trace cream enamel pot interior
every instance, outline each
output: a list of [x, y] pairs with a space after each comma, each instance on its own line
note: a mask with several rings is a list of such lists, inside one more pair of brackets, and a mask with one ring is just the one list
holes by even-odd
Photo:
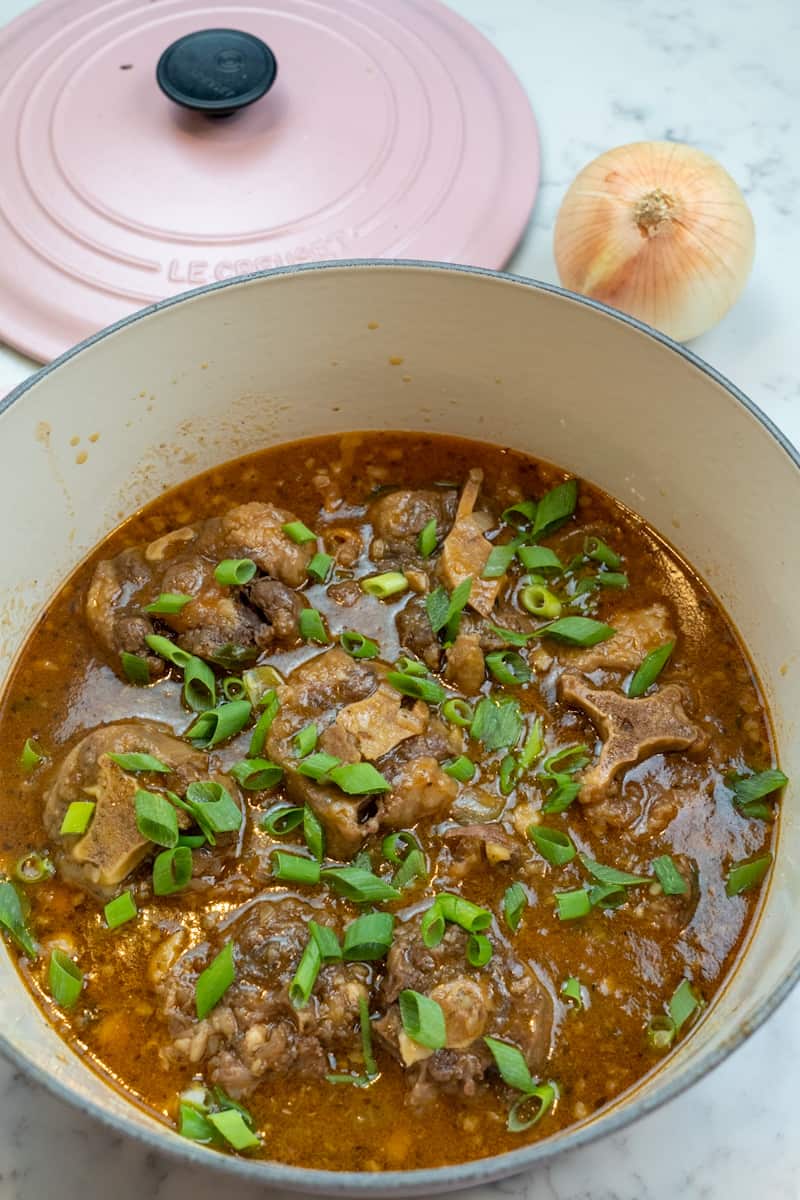
[[[554, 288], [492, 273], [425, 264], [355, 263], [297, 268], [220, 285], [140, 313], [66, 355], [0, 403], [0, 507], [7, 515], [0, 566], [0, 671], [4, 676], [28, 628], [54, 588], [105, 533], [158, 492], [217, 462], [275, 442], [336, 430], [398, 428], [448, 432], [510, 445], [551, 460], [605, 488], [647, 518], [699, 569], [726, 605], [752, 653], [771, 704], [783, 766], [790, 778], [800, 778], [800, 750], [794, 725], [800, 706], [800, 624], [795, 617], [800, 575], [795, 547], [800, 478], [796, 453], [753, 405], [688, 352], [640, 325]], [[799, 976], [800, 942], [795, 916], [800, 905], [800, 824], [790, 788], [783, 806], [779, 852], [760, 925], [738, 970], [705, 1019], [657, 1075], [583, 1127], [499, 1158], [415, 1173], [337, 1174], [230, 1159], [187, 1142], [128, 1103], [84, 1066], [41, 1017], [4, 951], [0, 952], [0, 1049], [61, 1096], [153, 1146], [227, 1174], [293, 1189], [342, 1195], [429, 1194], [514, 1173], [618, 1127], [673, 1096], [713, 1067], [771, 1013]]]

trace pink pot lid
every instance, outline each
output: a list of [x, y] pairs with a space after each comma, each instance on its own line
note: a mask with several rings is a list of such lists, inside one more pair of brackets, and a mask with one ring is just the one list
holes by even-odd
[[[504, 59], [474, 28], [436, 0], [155, 0], [45, 0], [0, 33], [0, 163], [0, 339], [44, 361], [97, 330], [155, 301], [203, 284], [266, 268], [307, 261], [371, 257], [428, 258], [496, 268], [507, 262], [530, 216], [539, 180], [538, 132], [526, 95]], [[208, 28], [243, 31], [263, 40], [277, 59], [277, 77], [271, 87], [257, 64], [253, 91], [270, 90], [231, 117], [211, 117], [178, 105], [160, 90], [155, 71], [164, 51], [181, 37]], [[218, 56], [215, 79], [193, 71], [209, 97], [227, 92], [219, 73], [242, 68], [242, 53], [229, 47]]]

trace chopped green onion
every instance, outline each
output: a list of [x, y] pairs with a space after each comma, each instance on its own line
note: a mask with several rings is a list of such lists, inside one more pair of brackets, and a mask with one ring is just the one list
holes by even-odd
[[590, 858], [586, 854], [581, 854], [580, 859], [587, 871], [602, 884], [617, 887], [626, 887], [649, 883], [650, 877], [638, 875], [604, 865]]
[[299, 854], [293, 854], [277, 850], [272, 853], [272, 868], [274, 877], [278, 880], [308, 885], [317, 885], [320, 881], [320, 866], [317, 861]]
[[20, 883], [31, 884], [43, 882], [52, 877], [56, 871], [52, 862], [48, 857], [37, 852], [30, 852], [17, 861], [14, 867], [14, 876]]
[[331, 885], [337, 893], [357, 903], [377, 903], [399, 899], [401, 894], [398, 890], [370, 871], [357, 866], [326, 868], [321, 873], [322, 880]]
[[528, 902], [524, 886], [519, 882], [514, 882], [507, 889], [503, 897], [503, 909], [506, 922], [513, 933], [517, 931], [521, 922], [522, 916]]
[[129, 889], [106, 904], [104, 908], [104, 915], [108, 929], [114, 929], [135, 918], [138, 911], [132, 894]]
[[120, 654], [120, 663], [123, 671], [129, 683], [139, 686], [149, 684], [150, 680], [149, 666], [146, 660], [140, 656], [123, 650]]
[[311, 723], [300, 730], [295, 734], [293, 740], [296, 752], [301, 757], [305, 757], [315, 750], [318, 738], [318, 730], [315, 723]]
[[257, 758], [240, 760], [229, 769], [229, 773], [234, 777], [243, 789], [250, 791], [260, 791], [273, 788], [280, 782], [283, 776], [283, 767], [269, 760]]
[[[186, 736], [201, 748], [211, 748], [228, 740], [241, 731], [250, 719], [252, 708], [248, 701], [230, 701], [201, 713], [187, 731]], [[251, 744], [251, 757], [258, 757], [253, 753]]]
[[308, 1003], [322, 965], [322, 957], [319, 945], [313, 934], [309, 939], [289, 987], [289, 997], [293, 1007], [298, 1010], [303, 1008]]
[[531, 500], [526, 500], [517, 503], [510, 506], [501, 514], [501, 518], [505, 523], [510, 524], [519, 529], [525, 528], [533, 523], [535, 516], [537, 506], [535, 501]]
[[322, 616], [317, 609], [309, 607], [302, 610], [299, 617], [299, 627], [300, 635], [304, 641], [327, 645], [331, 640], [322, 620]]
[[37, 744], [33, 738], [29, 738], [25, 741], [20, 758], [20, 766], [23, 771], [27, 773], [31, 772], [40, 762], [44, 760], [45, 756], [40, 750]]
[[207, 840], [206, 836], [202, 833], [196, 834], [185, 834], [179, 833], [177, 846], [190, 849], [191, 850], [200, 848], [206, 844]]
[[319, 949], [322, 962], [325, 963], [342, 960], [343, 953], [336, 934], [330, 927], [317, 924], [311, 919], [308, 923], [309, 930], [312, 936], [317, 943]]
[[[584, 744], [571, 744], [561, 747], [546, 757], [542, 765], [540, 774], [546, 777], [555, 778], [561, 773], [571, 774], [586, 766], [589, 760], [588, 747]], [[560, 768], [559, 772], [553, 771], [556, 767]]]
[[444, 935], [446, 927], [445, 917], [435, 900], [422, 916], [420, 931], [424, 944], [429, 948], [435, 948], [441, 941]]
[[334, 784], [348, 795], [363, 795], [392, 790], [391, 786], [384, 777], [371, 763], [365, 762], [343, 764], [330, 770], [329, 777]]
[[167, 638], [160, 635], [146, 635], [145, 640], [149, 648], [161, 657], [183, 671], [193, 656], [180, 648]]
[[598, 884], [589, 888], [589, 900], [591, 908], [614, 909], [626, 902], [627, 894], [624, 887], [611, 884]]
[[493, 545], [481, 574], [481, 578], [487, 580], [500, 578], [507, 573], [516, 554], [520, 543], [520, 539], [513, 539], [507, 543]]
[[542, 856], [550, 865], [561, 866], [571, 861], [576, 856], [576, 849], [568, 834], [560, 830], [540, 825], [532, 824], [527, 829], [528, 836]]
[[340, 633], [340, 643], [345, 652], [355, 659], [373, 659], [378, 657], [380, 650], [378, 644], [359, 632], [347, 630]]
[[61, 1008], [68, 1008], [73, 1007], [79, 998], [83, 987], [84, 977], [81, 971], [68, 955], [63, 950], [56, 948], [51, 951], [49, 967], [49, 989], [54, 1000]]
[[69, 805], [64, 815], [60, 829], [60, 835], [81, 835], [85, 834], [91, 822], [97, 803], [93, 801], [73, 801]]
[[204, 712], [213, 708], [216, 697], [216, 682], [214, 674], [208, 664], [196, 657], [191, 657], [184, 670], [183, 698], [189, 708], [196, 712]]
[[250, 582], [256, 574], [257, 570], [256, 562], [249, 558], [227, 559], [222, 561], [216, 566], [214, 573], [216, 580], [224, 586], [241, 586]]
[[303, 822], [304, 808], [281, 805], [270, 811], [264, 818], [261, 824], [261, 828], [271, 835], [281, 837], [291, 832]]
[[333, 558], [329, 554], [322, 552], [318, 552], [313, 555], [306, 568], [307, 573], [319, 583], [324, 584], [328, 577], [334, 562]]
[[225, 699], [231, 701], [236, 700], [240, 700], [248, 696], [247, 690], [245, 686], [243, 678], [236, 676], [228, 676], [222, 682], [222, 691]]
[[162, 896], [175, 894], [184, 889], [191, 879], [193, 862], [191, 849], [186, 846], [176, 846], [175, 848], [163, 851], [155, 859], [153, 863], [153, 894]]
[[323, 828], [318, 818], [312, 808], [307, 803], [304, 808], [303, 825], [304, 837], [308, 848], [312, 855], [319, 863], [323, 862], [325, 849], [325, 836]]
[[600, 563], [613, 570], [617, 569], [621, 564], [621, 557], [601, 540], [593, 535], [584, 539], [584, 554], [589, 558]]
[[505, 755], [500, 764], [499, 781], [499, 788], [502, 795], [506, 796], [510, 795], [513, 790], [517, 780], [518, 772], [518, 764], [516, 759], [511, 755]]
[[435, 517], [428, 521], [419, 534], [417, 544], [420, 555], [427, 558], [432, 554], [436, 547], [438, 538], [437, 525]]
[[420, 850], [420, 844], [413, 833], [406, 831], [399, 831], [387, 835], [382, 841], [382, 852], [387, 861], [397, 865], [403, 862], [411, 850]]
[[445, 773], [454, 779], [462, 783], [470, 781], [474, 777], [476, 769], [474, 762], [466, 756], [462, 755], [444, 764], [442, 768]]
[[726, 877], [726, 896], [733, 897], [759, 884], [767, 873], [772, 861], [772, 853], [767, 853], [757, 858], [733, 863]]
[[249, 699], [254, 708], [263, 708], [270, 698], [275, 695], [275, 688], [284, 682], [281, 675], [275, 668], [267, 665], [248, 669], [243, 674], [243, 681], [247, 699]]
[[579, 980], [575, 977], [570, 977], [562, 982], [560, 989], [561, 994], [574, 1003], [579, 1009], [583, 1007], [583, 998], [581, 985]]
[[552, 815], [564, 812], [573, 802], [577, 797], [581, 789], [581, 782], [570, 779], [568, 774], [564, 773], [552, 776], [555, 786], [540, 810], [547, 815]]
[[423, 851], [414, 848], [408, 855], [395, 874], [392, 880], [393, 886], [398, 889], [404, 889], [418, 879], [426, 879], [428, 874], [428, 866]]
[[652, 864], [654, 872], [660, 884], [665, 895], [681, 895], [687, 892], [687, 884], [670, 855], [666, 854], [655, 859]]
[[181, 1136], [190, 1140], [206, 1144], [212, 1142], [215, 1138], [215, 1131], [205, 1114], [201, 1112], [191, 1103], [181, 1102], [179, 1108], [179, 1127], [178, 1131]]
[[317, 540], [317, 535], [299, 519], [282, 525], [283, 532], [296, 544], [301, 545]]
[[536, 632], [537, 637], [552, 637], [570, 644], [587, 647], [592, 646], [606, 640], [614, 635], [615, 630], [609, 626], [590, 618], [582, 617], [566, 617], [541, 627]]
[[471, 966], [478, 968], [483, 966], [491, 959], [493, 952], [491, 943], [485, 935], [481, 934], [470, 934], [467, 943], [466, 956], [468, 961]]
[[264, 709], [253, 728], [247, 756], [254, 758], [261, 756], [264, 750], [266, 739], [272, 724], [280, 708], [280, 702], [275, 689], [270, 689], [262, 698], [258, 705]]
[[690, 1017], [697, 1012], [704, 1006], [704, 1002], [694, 991], [688, 979], [683, 979], [668, 1003], [669, 1015], [674, 1023], [677, 1034]]
[[451, 893], [439, 893], [436, 897], [434, 902], [445, 921], [456, 924], [470, 933], [482, 932], [490, 926], [492, 919], [491, 912], [458, 895]]
[[[562, 609], [561, 603], [557, 596], [542, 584], [534, 583], [526, 586], [520, 591], [519, 598], [522, 607], [534, 615], [553, 621], [560, 616]], [[537, 634], [542, 632], [538, 629]]]
[[593, 575], [588, 576], [580, 580], [575, 589], [575, 596], [580, 596], [604, 588], [609, 588], [621, 590], [628, 589], [629, 581], [627, 574], [607, 571], [601, 571]]
[[646, 1036], [647, 1042], [651, 1049], [660, 1053], [667, 1051], [673, 1045], [677, 1032], [675, 1024], [672, 1018], [665, 1014], [656, 1014], [647, 1025]]
[[367, 999], [362, 995], [358, 1000], [362, 1045], [362, 1051], [367, 1077], [373, 1078], [378, 1075], [378, 1070], [372, 1047], [372, 1033]]
[[769, 769], [758, 773], [734, 776], [728, 780], [734, 792], [734, 804], [741, 815], [750, 818], [756, 818], [764, 820], [773, 820], [774, 814], [772, 806], [764, 803], [764, 799], [788, 783], [788, 779], [782, 771], [775, 769]]
[[489, 621], [489, 629], [505, 642], [508, 646], [522, 647], [526, 646], [529, 640], [535, 635], [531, 633], [526, 634], [501, 627]]
[[338, 757], [323, 752], [309, 754], [297, 767], [297, 772], [318, 782], [326, 781], [330, 771], [342, 762]]
[[452, 642], [456, 637], [462, 611], [468, 602], [472, 587], [472, 577], [465, 577], [449, 595], [441, 585], [425, 597], [425, 605], [432, 631], [437, 634], [444, 630], [446, 640]]
[[483, 1040], [491, 1052], [498, 1070], [504, 1082], [514, 1089], [528, 1094], [532, 1091], [534, 1084], [526, 1061], [519, 1049], [501, 1040], [488, 1036], [484, 1036]]
[[0, 882], [0, 926], [8, 933], [19, 948], [27, 957], [33, 960], [37, 959], [37, 949], [36, 944], [26, 924], [26, 916], [27, 908], [23, 907], [23, 901], [16, 887], [10, 881], [4, 880]]
[[379, 575], [366, 578], [360, 580], [360, 586], [364, 592], [380, 599], [387, 599], [405, 592], [409, 586], [407, 578], [402, 572], [391, 571]]
[[433, 1050], [441, 1049], [446, 1044], [446, 1027], [444, 1014], [439, 1004], [431, 998], [411, 989], [405, 989], [399, 993], [399, 1007], [402, 1024], [407, 1035], [418, 1044]]
[[179, 832], [176, 811], [172, 804], [163, 796], [143, 790], [137, 790], [134, 799], [137, 828], [142, 836], [160, 846], [171, 848], [176, 846]]
[[261, 653], [260, 649], [256, 644], [245, 645], [229, 642], [217, 648], [209, 649], [206, 654], [208, 660], [228, 671], [239, 671], [255, 662]]
[[543, 731], [541, 718], [537, 716], [532, 722], [529, 733], [518, 756], [518, 768], [520, 773], [528, 769], [540, 755], [544, 747]]
[[591, 904], [588, 892], [583, 889], [554, 893], [558, 910], [558, 915], [561, 920], [572, 920], [584, 917], [591, 911]]
[[[509, 1112], [507, 1120], [507, 1129], [511, 1132], [522, 1132], [532, 1127], [539, 1122], [552, 1107], [557, 1097], [557, 1091], [553, 1084], [545, 1083], [534, 1087], [516, 1101]], [[529, 1116], [525, 1115], [528, 1108], [535, 1104], [535, 1109]]]
[[446, 700], [442, 707], [442, 715], [448, 722], [458, 727], [466, 728], [471, 725], [474, 718], [474, 713], [472, 708], [467, 701], [457, 697]]
[[391, 914], [383, 912], [371, 912], [358, 917], [347, 926], [344, 933], [343, 956], [346, 961], [374, 961], [385, 957], [391, 944], [394, 926], [394, 918]]
[[230, 1109], [214, 1113], [209, 1113], [207, 1119], [224, 1139], [234, 1149], [239, 1152], [261, 1146], [261, 1142], [258, 1136], [250, 1129], [239, 1111]]
[[538, 545], [521, 546], [518, 551], [518, 556], [524, 568], [530, 571], [547, 571], [551, 570], [559, 572], [563, 571], [563, 564], [553, 550]]
[[199, 976], [196, 983], [196, 1013], [198, 1020], [203, 1020], [215, 1007], [235, 980], [236, 974], [233, 943], [229, 940], [211, 963]]
[[675, 647], [675, 641], [673, 640], [665, 643], [656, 649], [648, 653], [634, 674], [628, 686], [627, 693], [629, 697], [639, 697], [645, 694], [658, 677], [669, 659]]
[[148, 753], [109, 753], [107, 757], [123, 770], [130, 773], [147, 772], [170, 773], [173, 769]]
[[243, 817], [241, 811], [227, 790], [220, 784], [215, 781], [192, 782], [186, 790], [186, 802], [178, 805], [189, 811], [211, 844], [215, 844], [214, 834], [218, 833], [235, 832], [241, 828]]
[[537, 538], [561, 525], [574, 513], [577, 502], [578, 487], [577, 480], [571, 479], [558, 485], [545, 494], [538, 503], [531, 536]]
[[505, 686], [518, 686], [530, 681], [532, 673], [528, 664], [519, 653], [513, 650], [505, 650], [491, 652], [485, 656], [485, 661], [491, 672], [498, 681]]
[[475, 714], [470, 730], [471, 737], [482, 742], [487, 750], [506, 748], [513, 748], [518, 742], [523, 726], [523, 721], [518, 701], [506, 699], [498, 702], [489, 697], [483, 697], [476, 707]]
[[174, 615], [180, 613], [185, 606], [192, 601], [194, 597], [181, 593], [161, 593], [156, 600], [143, 607], [145, 612], [156, 615]]
[[426, 666], [421, 662], [404, 655], [397, 659], [395, 666], [396, 670], [404, 675], [419, 676], [424, 677], [430, 674]]
[[441, 703], [445, 698], [447, 694], [444, 688], [435, 680], [394, 671], [389, 671], [386, 676], [386, 682], [403, 694], [417, 699], [421, 699], [432, 706]]

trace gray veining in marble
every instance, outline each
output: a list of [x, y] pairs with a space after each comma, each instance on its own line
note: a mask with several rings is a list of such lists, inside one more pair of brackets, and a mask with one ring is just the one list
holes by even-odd
[[[550, 235], [560, 199], [577, 170], [600, 151], [628, 141], [661, 138], [689, 141], [718, 157], [740, 183], [753, 210], [758, 237], [755, 271], [743, 299], [718, 327], [694, 343], [694, 348], [742, 387], [796, 442], [800, 442], [800, 361], [796, 274], [800, 269], [800, 5], [794, 0], [695, 0], [694, 4], [636, 0], [452, 0], [452, 6], [481, 28], [511, 62], [530, 93], [540, 122], [543, 152], [542, 186], [533, 220], [510, 267], [521, 273], [556, 282]], [[681, 1099], [613, 1139], [560, 1158], [549, 1170], [509, 1180], [470, 1194], [477, 1200], [656, 1200], [797, 1200], [800, 1195], [800, 1140], [797, 1136], [797, 1081], [800, 1064], [800, 993], [794, 994], [769, 1024], [713, 1075]], [[217, 1200], [221, 1182], [147, 1152], [60, 1103], [0, 1062], [0, 1200], [105, 1200], [111, 1191], [116, 1200]], [[32, 366], [19, 356], [0, 347], [0, 395], [23, 378]], [[0, 24], [29, 6], [24, 0], [0, 0]], [[237, 1187], [237, 1200], [255, 1200], [257, 1189]]]

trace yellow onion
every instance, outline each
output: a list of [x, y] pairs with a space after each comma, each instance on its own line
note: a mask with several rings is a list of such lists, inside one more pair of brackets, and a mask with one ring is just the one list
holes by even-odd
[[684, 342], [712, 327], [737, 300], [749, 275], [754, 255], [754, 228], [751, 213], [736, 183], [718, 163], [698, 149], [672, 142], [639, 142], [610, 150], [589, 163], [573, 181], [560, 208], [555, 227], [554, 251], [562, 285], [619, 309]]

